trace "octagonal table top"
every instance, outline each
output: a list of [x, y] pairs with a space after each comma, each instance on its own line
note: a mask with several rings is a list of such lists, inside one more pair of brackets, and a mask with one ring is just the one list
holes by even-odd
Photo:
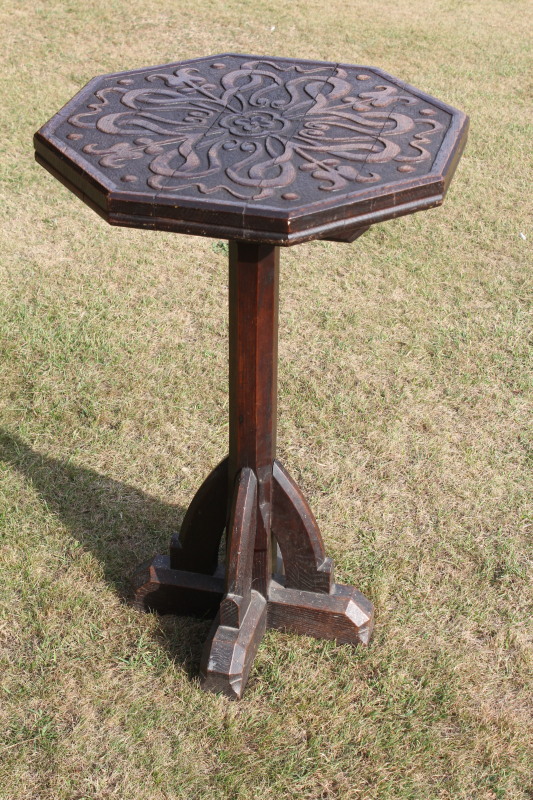
[[441, 204], [466, 141], [469, 119], [461, 112], [374, 67], [228, 53], [95, 77], [35, 135], [36, 160], [112, 224], [287, 245], [318, 238], [335, 238], [380, 221]]

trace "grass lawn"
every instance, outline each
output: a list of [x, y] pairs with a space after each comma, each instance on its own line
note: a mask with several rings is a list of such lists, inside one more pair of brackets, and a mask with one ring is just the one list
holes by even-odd
[[[533, 793], [531, 570], [530, 389], [531, 231], [528, 209], [528, 28], [533, 22], [532, 5], [525, 0], [309, 1], [200, 0], [196, 3], [161, 0], [4, 0], [0, 9], [3, 73], [1, 160], [2, 224], [0, 254], [0, 800], [280, 800], [531, 800]], [[374, 64], [465, 111], [471, 116], [471, 137], [444, 207], [377, 226], [352, 245], [315, 242], [281, 252], [279, 458], [300, 483], [321, 526], [339, 581], [356, 585], [376, 604], [376, 630], [369, 648], [357, 648], [269, 631], [261, 646], [242, 702], [201, 693], [195, 670], [209, 622], [140, 614], [127, 605], [128, 577], [138, 562], [166, 549], [197, 486], [227, 450], [227, 284], [225, 247], [214, 240], [109, 227], [33, 161], [32, 134], [93, 75], [229, 51]]]

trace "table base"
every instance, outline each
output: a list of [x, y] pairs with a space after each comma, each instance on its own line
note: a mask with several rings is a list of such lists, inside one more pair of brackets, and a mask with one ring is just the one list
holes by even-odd
[[236, 479], [228, 524], [226, 565], [218, 565], [219, 550], [226, 523], [228, 475], [228, 459], [225, 459], [209, 476], [197, 492], [185, 517], [179, 536], [172, 540], [169, 557], [160, 555], [138, 567], [134, 577], [135, 604], [138, 608], [163, 614], [216, 615], [204, 648], [200, 669], [202, 687], [236, 699], [241, 698], [258, 646], [267, 627], [351, 644], [368, 643], [373, 627], [373, 605], [354, 587], [333, 583], [333, 562], [326, 557], [318, 526], [302, 493], [278, 461], [273, 461], [272, 478], [271, 531], [281, 555], [276, 561], [282, 572], [271, 575], [265, 595], [252, 587], [254, 547], [257, 521], [257, 480], [251, 468], [243, 468]]
[[[202, 686], [236, 698], [241, 697], [258, 645], [267, 626], [342, 642], [366, 643], [370, 637], [373, 615], [372, 604], [353, 588], [334, 584], [332, 560], [326, 557], [320, 531], [303, 493], [276, 459], [278, 307], [279, 303], [279, 248], [254, 242], [229, 242], [229, 455], [207, 477], [190, 504], [178, 536], [171, 542], [169, 559], [160, 556], [138, 568], [134, 578], [135, 602], [139, 607], [164, 613], [217, 614], [201, 662]], [[223, 532], [227, 532], [225, 566], [218, 565]]]

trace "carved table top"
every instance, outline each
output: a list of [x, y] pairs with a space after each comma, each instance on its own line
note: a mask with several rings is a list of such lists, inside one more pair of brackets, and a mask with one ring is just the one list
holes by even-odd
[[112, 224], [289, 245], [316, 238], [331, 237], [393, 217], [441, 204], [466, 140], [468, 120], [461, 112], [375, 68], [341, 64], [230, 54], [221, 55], [96, 77], [35, 135], [36, 159]]

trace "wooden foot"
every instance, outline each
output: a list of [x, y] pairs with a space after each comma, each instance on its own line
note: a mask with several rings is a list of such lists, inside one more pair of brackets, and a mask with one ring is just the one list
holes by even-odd
[[268, 601], [268, 610], [267, 627], [311, 636], [315, 638], [335, 640], [340, 643], [359, 644], [368, 644], [373, 626], [373, 608], [371, 603], [354, 587], [337, 584], [333, 586], [331, 594], [324, 594], [287, 588], [272, 579], [270, 586]]
[[[334, 639], [341, 643], [368, 644], [373, 628], [373, 606], [355, 587], [335, 584], [330, 595], [287, 588], [279, 581], [272, 579], [267, 600], [268, 610], [267, 627], [320, 638]], [[224, 581], [222, 577], [209, 576], [170, 569], [168, 556], [156, 556], [152, 561], [140, 566], [134, 575], [135, 605], [140, 610], [196, 616], [211, 616], [216, 614], [224, 597]]]
[[240, 626], [236, 628], [220, 624], [220, 617], [216, 618], [205, 646], [200, 668], [201, 682], [202, 688], [209, 691], [220, 692], [234, 699], [238, 699], [242, 696], [255, 655], [266, 628], [267, 612], [267, 603], [265, 598], [257, 592], [252, 590], [249, 604]]
[[224, 593], [224, 578], [181, 570], [171, 569], [169, 556], [159, 555], [137, 567], [132, 579], [134, 598], [134, 606], [141, 610], [156, 612], [160, 614], [181, 614], [191, 616], [214, 616], [217, 612]]

